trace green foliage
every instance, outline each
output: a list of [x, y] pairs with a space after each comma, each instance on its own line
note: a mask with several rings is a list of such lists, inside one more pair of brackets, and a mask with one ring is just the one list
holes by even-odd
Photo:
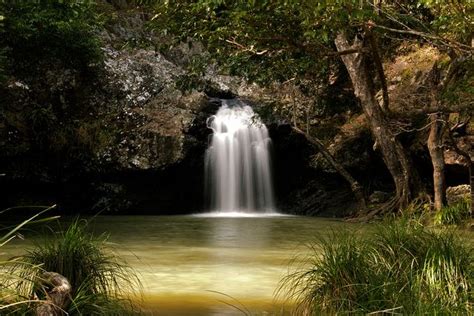
[[[351, 35], [363, 33], [367, 22], [372, 21], [376, 24], [403, 31], [412, 31], [432, 35], [427, 37], [422, 36], [414, 37], [420, 42], [430, 42], [441, 46], [452, 45], [453, 41], [464, 40], [472, 33], [472, 17], [473, 5], [471, 1], [461, 0], [443, 4], [438, 1], [421, 0], [417, 1], [382, 1], [378, 7], [370, 1], [349, 0], [331, 1], [290, 1], [286, 0], [268, 1], [243, 0], [239, 1], [208, 0], [188, 1], [160, 1], [155, 8], [156, 14], [153, 19], [154, 27], [170, 39], [166, 46], [172, 46], [180, 42], [186, 42], [190, 38], [204, 43], [214, 59], [224, 65], [229, 73], [244, 76], [253, 81], [264, 83], [271, 81], [285, 81], [294, 77], [298, 79], [311, 78], [326, 81], [329, 73], [328, 64], [340, 61], [332, 48], [334, 39], [339, 32], [343, 31]], [[394, 43], [404, 39], [413, 40], [414, 36], [409, 33], [388, 32], [384, 29], [374, 28], [379, 35], [386, 36], [381, 43], [384, 48], [394, 48]], [[384, 49], [384, 55], [390, 56], [390, 49]], [[437, 39], [438, 34], [445, 36], [446, 40]]]
[[259, 83], [267, 83], [273, 80], [284, 81], [296, 76], [325, 75], [325, 62], [314, 57], [318, 55], [313, 46], [306, 46], [308, 36], [316, 37], [315, 33], [310, 34], [306, 25], [304, 13], [307, 8], [307, 3], [296, 3], [245, 1], [180, 1], [158, 6], [154, 22], [155, 27], [167, 35], [171, 35], [172, 39], [167, 46], [172, 46], [191, 37], [201, 42], [205, 43], [213, 59], [221, 63], [229, 74], [242, 76]]
[[28, 123], [30, 124], [32, 132], [37, 144], [40, 146], [42, 146], [46, 139], [50, 134], [55, 127], [57, 123], [57, 118], [51, 106], [42, 106], [36, 105], [28, 114]]
[[435, 224], [442, 225], [459, 225], [464, 221], [472, 216], [471, 211], [471, 203], [469, 198], [465, 198], [452, 205], [445, 206], [435, 214], [434, 220]]
[[449, 1], [444, 3], [439, 1], [429, 0], [419, 0], [416, 5], [419, 7], [424, 6], [430, 10], [434, 18], [430, 21], [430, 25], [436, 33], [469, 45], [470, 43], [474, 21], [474, 2], [470, 0], [461, 0]]
[[140, 287], [140, 283], [134, 271], [123, 262], [107, 248], [107, 235], [95, 236], [87, 231], [87, 222], [76, 220], [64, 231], [37, 244], [35, 248], [26, 255], [17, 259], [12, 271], [22, 271], [23, 278], [18, 282], [17, 289], [22, 289], [21, 296], [30, 297], [34, 294], [40, 298], [44, 298], [43, 290], [39, 283], [39, 272], [44, 271], [56, 272], [67, 278], [73, 288], [72, 301], [67, 311], [71, 315], [125, 315], [133, 312], [136, 308], [132, 301], [131, 295], [136, 294]]
[[446, 88], [442, 93], [442, 100], [449, 104], [455, 105], [461, 108], [466, 108], [467, 115], [469, 115], [473, 108], [472, 101], [474, 93], [474, 60], [470, 57], [460, 63], [459, 68], [455, 75], [457, 80], [451, 80], [450, 84]]
[[419, 197], [411, 201], [411, 202], [406, 208], [402, 210], [401, 215], [401, 219], [408, 221], [416, 221], [428, 225], [432, 222], [433, 213], [429, 195], [425, 197]]
[[313, 246], [313, 254], [308, 261], [309, 265], [283, 279], [282, 293], [298, 301], [297, 313], [306, 315], [337, 314], [397, 313], [414, 315], [435, 314], [452, 315], [473, 313], [474, 258], [472, 248], [451, 231], [432, 231], [417, 223], [405, 220], [391, 223], [384, 223], [364, 237], [360, 237], [356, 234], [336, 232], [328, 238], [323, 238]]
[[49, 64], [60, 63], [64, 66], [80, 69], [87, 69], [91, 63], [98, 63], [102, 57], [96, 32], [100, 24], [100, 17], [94, 12], [94, 3], [87, 1], [58, 1], [43, 1], [39, 2], [23, 1], [0, 1], [0, 11], [4, 16], [4, 32], [0, 40], [0, 47], [4, 47], [7, 60], [7, 72], [27, 75], [34, 71], [39, 63]]
[[204, 90], [206, 86], [206, 82], [202, 77], [195, 75], [184, 74], [177, 77], [176, 82], [175, 84], [177, 89], [184, 92], [188, 92], [192, 90], [204, 91], [202, 90]]

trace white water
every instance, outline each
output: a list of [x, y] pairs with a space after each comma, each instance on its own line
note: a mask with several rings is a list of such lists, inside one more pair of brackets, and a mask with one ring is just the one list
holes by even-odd
[[214, 131], [205, 157], [206, 191], [210, 199], [210, 206], [212, 211], [227, 214], [259, 212], [257, 213], [271, 213], [275, 211], [270, 156], [271, 141], [266, 127], [250, 107], [237, 100], [223, 100], [223, 104], [216, 114], [210, 117], [207, 122], [208, 127]]

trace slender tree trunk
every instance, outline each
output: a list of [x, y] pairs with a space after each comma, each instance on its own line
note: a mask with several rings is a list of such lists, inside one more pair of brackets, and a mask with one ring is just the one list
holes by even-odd
[[[448, 115], [440, 111], [429, 115], [429, 118], [431, 122], [430, 131], [427, 143], [433, 167], [434, 209], [439, 211], [446, 203], [446, 192], [445, 169], [443, 145], [444, 144], [443, 135], [446, 130]], [[430, 73], [431, 81], [428, 83], [432, 86], [431, 91], [432, 98], [431, 102], [433, 106], [439, 106], [442, 102], [442, 94], [449, 84], [456, 76], [462, 59], [453, 57], [451, 62], [447, 69], [445, 77], [441, 81], [441, 72], [436, 61]], [[453, 138], [451, 137], [454, 146], [457, 148]]]
[[377, 42], [375, 37], [370, 29], [371, 28], [366, 27], [365, 33], [367, 37], [368, 41], [370, 45], [374, 64], [377, 71], [381, 86], [382, 90], [382, 107], [385, 112], [389, 112], [389, 98], [387, 85], [385, 76], [383, 68], [382, 60], [380, 56]]
[[443, 141], [442, 137], [445, 130], [445, 116], [440, 113], [435, 113], [430, 116], [431, 126], [427, 143], [433, 167], [434, 202], [434, 208], [439, 211], [446, 203], [446, 193], [445, 172], [445, 168], [443, 148]]
[[323, 143], [318, 139], [307, 134], [300, 129], [294, 125], [293, 130], [302, 135], [321, 152], [322, 155], [345, 180], [350, 184], [351, 190], [358, 201], [360, 210], [365, 211], [366, 209], [366, 203], [365, 198], [362, 187], [357, 180], [355, 180], [345, 168], [335, 160], [333, 156], [329, 153]]
[[[359, 98], [362, 107], [368, 119], [372, 133], [375, 139], [377, 146], [380, 150], [384, 161], [394, 181], [399, 208], [404, 208], [417, 193], [420, 188], [420, 183], [416, 172], [413, 168], [411, 162], [399, 140], [392, 134], [389, 128], [389, 122], [384, 112], [379, 105], [375, 97], [375, 92], [373, 78], [369, 71], [366, 59], [363, 53], [355, 53], [341, 56], [342, 60], [346, 67], [351, 79], [354, 89], [355, 95]], [[352, 46], [349, 44], [345, 33], [339, 33], [335, 41], [336, 46], [338, 51], [344, 51], [348, 49], [358, 49], [361, 51], [365, 48], [362, 40], [356, 38]]]

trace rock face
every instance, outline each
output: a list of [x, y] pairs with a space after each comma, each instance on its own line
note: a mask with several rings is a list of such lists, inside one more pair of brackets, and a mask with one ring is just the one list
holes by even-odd
[[[100, 65], [91, 65], [86, 69], [71, 69], [62, 64], [37, 65], [38, 69], [29, 77], [12, 77], [1, 92], [3, 96], [0, 119], [0, 175], [0, 189], [6, 194], [0, 203], [0, 208], [18, 205], [43, 205], [58, 204], [62, 213], [115, 212], [158, 214], [174, 214], [196, 212], [203, 208], [204, 156], [211, 130], [206, 127], [206, 119], [215, 113], [221, 104], [220, 98], [239, 96], [256, 100], [261, 97], [259, 88], [238, 78], [218, 75], [211, 65], [203, 77], [196, 78], [186, 73], [185, 66], [192, 55], [205, 53], [197, 43], [192, 50], [189, 45], [178, 46], [165, 55], [157, 52], [154, 47], [142, 48], [122, 48], [135, 39], [154, 35], [143, 32], [144, 17], [133, 15], [119, 20], [102, 33], [104, 60]], [[276, 190], [281, 198], [284, 210], [302, 209], [286, 198], [306, 183], [312, 173], [308, 159], [313, 152], [306, 142], [295, 136], [286, 124], [274, 123], [269, 128], [274, 140]], [[311, 205], [306, 202], [307, 213], [312, 213]]]
[[176, 85], [177, 79], [185, 73], [183, 69], [152, 49], [114, 49], [114, 42], [135, 36], [143, 21], [134, 17], [128, 26], [116, 25], [102, 35], [105, 44], [103, 64], [79, 70], [66, 68], [62, 65], [37, 65], [44, 75], [9, 79], [9, 84], [1, 90], [6, 99], [2, 104], [0, 120], [1, 173], [5, 174], [0, 180], [3, 192], [9, 192], [0, 207], [30, 203], [37, 204], [58, 204], [69, 211], [135, 210], [166, 212], [188, 212], [200, 207], [203, 168], [202, 162], [209, 132], [206, 126], [206, 118], [214, 113], [220, 104], [202, 92], [194, 91], [184, 93]]

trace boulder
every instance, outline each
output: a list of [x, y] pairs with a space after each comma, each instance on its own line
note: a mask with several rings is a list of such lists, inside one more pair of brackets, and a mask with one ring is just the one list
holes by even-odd
[[460, 185], [452, 187], [448, 187], [446, 191], [446, 195], [448, 203], [449, 205], [454, 204], [464, 199], [469, 198], [470, 194], [470, 185], [466, 184], [462, 185]]

